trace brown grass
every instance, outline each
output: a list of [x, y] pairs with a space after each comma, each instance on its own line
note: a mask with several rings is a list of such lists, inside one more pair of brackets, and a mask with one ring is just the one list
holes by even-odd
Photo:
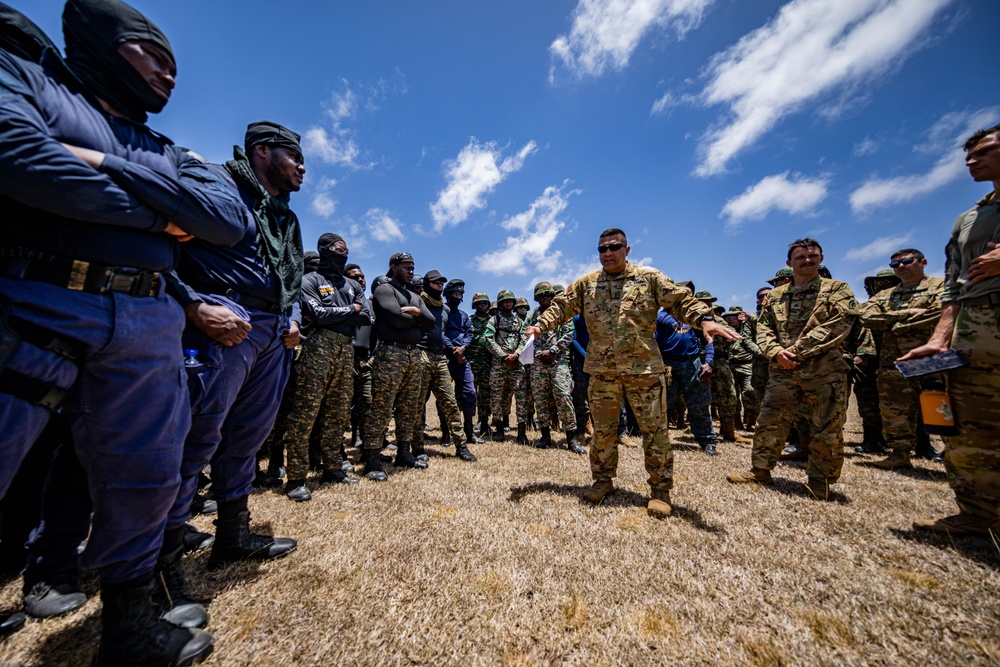
[[[300, 547], [285, 560], [207, 573], [205, 552], [185, 560], [195, 593], [208, 601], [216, 649], [208, 665], [632, 665], [996, 665], [1000, 660], [1000, 553], [990, 540], [925, 536], [910, 531], [912, 519], [953, 513], [954, 505], [941, 466], [920, 462], [907, 474], [859, 466], [867, 457], [849, 457], [835, 503], [819, 503], [807, 497], [803, 471], [780, 465], [772, 489], [727, 484], [724, 473], [748, 468], [750, 447], [723, 444], [719, 458], [707, 458], [685, 433], [673, 435], [676, 447], [675, 515], [659, 522], [646, 516], [647, 490], [639, 447], [623, 448], [616, 492], [599, 507], [588, 506], [579, 496], [590, 480], [586, 459], [562, 450], [537, 451], [509, 443], [474, 446], [480, 463], [465, 465], [444, 448], [431, 446], [431, 469], [392, 473], [389, 482], [319, 488], [310, 503], [297, 504], [274, 492], [257, 493], [250, 499], [256, 528], [298, 538]], [[35, 622], [0, 644], [0, 665], [88, 665], [99, 634], [100, 601], [96, 599], [67, 618]], [[0, 587], [0, 610], [20, 606], [20, 581]], [[861, 439], [855, 418], [847, 434], [850, 444]], [[210, 530], [210, 518], [197, 517], [195, 524]]]

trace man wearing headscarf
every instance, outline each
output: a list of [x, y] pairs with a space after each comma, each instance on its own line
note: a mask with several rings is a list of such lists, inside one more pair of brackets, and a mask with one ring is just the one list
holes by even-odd
[[229, 246], [240, 240], [250, 220], [245, 206], [215, 170], [142, 124], [168, 102], [177, 70], [169, 41], [150, 20], [118, 0], [69, 0], [62, 15], [67, 59], [44, 47], [37, 63], [0, 50], [0, 194], [6, 220], [0, 248], [0, 296], [5, 344], [0, 398], [0, 495], [56, 407], [67, 417], [94, 504], [93, 526], [81, 565], [99, 570], [104, 614], [99, 662], [106, 664], [182, 664], [205, 656], [212, 650], [212, 636], [200, 630], [180, 628], [160, 619], [152, 600], [153, 573], [171, 503], [177, 495], [183, 441], [190, 422], [190, 405], [181, 382], [183, 310], [164, 293], [162, 274], [173, 267], [180, 240], [196, 238]]
[[358, 479], [347, 477], [343, 469], [344, 434], [350, 424], [350, 407], [353, 396], [354, 336], [357, 326], [373, 324], [373, 318], [362, 287], [358, 282], [345, 276], [349, 247], [339, 234], [325, 233], [319, 237], [317, 246], [320, 256], [319, 270], [304, 277], [302, 284], [302, 307], [308, 324], [306, 341], [293, 370], [287, 419], [277, 426], [287, 452], [287, 473], [286, 494], [290, 499], [301, 502], [311, 500], [311, 493], [306, 484], [309, 461], [310, 432], [318, 428], [324, 466], [321, 483], [356, 483]]
[[167, 279], [170, 292], [183, 305], [187, 320], [182, 346], [186, 354], [193, 423], [185, 441], [181, 486], [170, 513], [157, 569], [173, 608], [171, 614], [188, 626], [207, 623], [207, 616], [186, 589], [180, 563], [185, 522], [189, 518], [200, 471], [211, 462], [212, 493], [218, 505], [217, 532], [207, 566], [212, 570], [245, 559], [260, 560], [281, 557], [296, 547], [295, 540], [253, 534], [249, 529], [248, 499], [256, 471], [256, 453], [270, 432], [290, 370], [292, 351], [299, 341], [298, 297], [303, 271], [303, 254], [298, 219], [288, 205], [290, 194], [299, 189], [305, 172], [298, 135], [275, 123], [264, 121], [249, 124], [242, 149], [234, 146], [234, 159], [217, 168], [252, 214], [253, 220], [238, 243], [226, 249], [195, 241], [185, 245], [177, 269]]

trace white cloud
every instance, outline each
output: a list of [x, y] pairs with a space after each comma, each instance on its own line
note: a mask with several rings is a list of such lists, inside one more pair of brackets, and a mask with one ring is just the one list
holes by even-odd
[[528, 275], [529, 271], [552, 277], [559, 273], [562, 251], [550, 251], [557, 237], [566, 224], [560, 217], [568, 205], [570, 196], [580, 194], [580, 190], [564, 191], [568, 184], [564, 182], [562, 186], [548, 186], [527, 210], [505, 220], [501, 223], [502, 227], [512, 233], [507, 239], [503, 248], [477, 256], [474, 261], [480, 271], [497, 275]]
[[698, 25], [713, 0], [581, 0], [573, 12], [573, 23], [568, 35], [559, 36], [550, 46], [553, 64], [550, 68], [549, 80], [554, 82], [556, 65], [560, 63], [578, 77], [602, 75], [608, 67], [619, 70], [624, 68], [643, 37], [653, 29], [674, 31], [680, 39]]
[[872, 176], [850, 195], [850, 202], [854, 213], [861, 213], [900, 202], [909, 201], [938, 189], [966, 175], [965, 156], [960, 147], [966, 138], [977, 130], [994, 125], [1000, 118], [1000, 107], [994, 106], [966, 113], [954, 112], [945, 115], [928, 132], [928, 140], [913, 148], [917, 153], [931, 154], [936, 153], [939, 157], [929, 171], [924, 173], [884, 178]]
[[862, 157], [874, 153], [878, 147], [875, 141], [868, 137], [867, 137], [853, 147], [852, 153], [854, 157]]
[[536, 151], [538, 145], [531, 140], [513, 156], [503, 157], [503, 151], [493, 142], [479, 144], [473, 136], [468, 145], [462, 149], [456, 159], [446, 162], [447, 185], [439, 192], [437, 201], [430, 205], [435, 231], [439, 232], [447, 226], [460, 224], [474, 211], [484, 208], [486, 204], [485, 197], [511, 174], [521, 169], [527, 156]]
[[360, 161], [361, 151], [353, 136], [353, 131], [345, 126], [345, 122], [356, 119], [362, 105], [368, 110], [376, 108], [375, 100], [385, 96], [389, 89], [384, 85], [380, 87], [370, 87], [367, 96], [363, 98], [352, 88], [348, 81], [341, 79], [344, 91], [333, 93], [325, 108], [325, 114], [329, 122], [328, 128], [318, 125], [310, 127], [303, 136], [303, 146], [306, 159], [317, 159], [323, 164], [343, 166], [352, 169], [370, 169], [374, 164]]
[[379, 241], [385, 243], [393, 241], [400, 241], [405, 238], [398, 220], [394, 219], [389, 212], [379, 208], [372, 208], [366, 212], [364, 217], [370, 236]]
[[777, 210], [792, 214], [808, 215], [827, 195], [828, 178], [819, 178], [811, 179], [799, 176], [789, 178], [789, 171], [783, 173], [766, 177], [757, 183], [748, 187], [743, 193], [727, 201], [722, 210], [720, 216], [727, 216], [728, 220], [725, 226], [727, 231], [736, 231], [748, 220], [764, 219], [771, 211]]
[[786, 116], [797, 111], [822, 94], [869, 81], [904, 59], [918, 47], [918, 40], [928, 29], [937, 13], [952, 0], [793, 0], [784, 6], [771, 22], [745, 36], [733, 46], [713, 58], [707, 69], [708, 83], [700, 96], [705, 105], [723, 104], [729, 107], [730, 117], [705, 133], [700, 148], [701, 162], [694, 172], [701, 177], [722, 173], [731, 160], [754, 143]]
[[654, 102], [650, 111], [651, 115], [659, 115], [664, 114], [669, 110], [677, 105], [678, 101], [672, 93], [668, 91]]
[[314, 212], [321, 217], [326, 218], [332, 217], [336, 209], [337, 202], [330, 193], [338, 182], [334, 179], [324, 177], [320, 179], [311, 202], [311, 207]]
[[884, 258], [887, 262], [892, 253], [904, 247], [911, 242], [913, 237], [912, 232], [898, 235], [877, 238], [866, 245], [848, 250], [844, 257], [844, 261], [867, 261]]

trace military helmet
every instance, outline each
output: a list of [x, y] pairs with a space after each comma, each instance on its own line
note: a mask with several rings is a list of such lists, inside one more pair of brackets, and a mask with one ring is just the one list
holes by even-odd
[[498, 294], [496, 300], [496, 304], [498, 304], [502, 301], [509, 299], [514, 301], [516, 298], [513, 292], [509, 290], [501, 290]]
[[712, 295], [709, 291], [703, 290], [695, 293], [694, 298], [699, 300], [713, 302], [717, 301], [717, 298]]
[[832, 275], [830, 271], [826, 266], [821, 264], [818, 269], [818, 273], [822, 278], [832, 279]]
[[483, 292], [478, 292], [473, 295], [472, 304], [473, 308], [477, 303], [483, 302], [490, 303], [490, 301], [487, 294]]
[[517, 297], [515, 303], [515, 308], [530, 308], [530, 305], [525, 297]]
[[558, 296], [565, 293], [565, 287], [560, 284], [553, 284], [552, 289], [556, 296]]
[[444, 294], [448, 294], [454, 292], [465, 292], [465, 284], [463, 280], [459, 279], [451, 279], [446, 285], [443, 291]]
[[378, 275], [372, 280], [371, 287], [372, 293], [374, 293], [375, 289], [381, 285], [391, 282], [390, 278], [384, 275]]
[[777, 271], [772, 279], [766, 280], [765, 282], [769, 283], [772, 287], [776, 285], [777, 281], [781, 279], [791, 279], [793, 275], [791, 268], [787, 267], [783, 267]]
[[534, 286], [534, 290], [533, 292], [536, 299], [540, 296], [546, 294], [550, 294], [554, 295], [555, 292], [553, 287], [550, 283], [546, 282], [539, 282]]
[[423, 287], [424, 281], [422, 274], [414, 274], [412, 279], [409, 284], [409, 286], [414, 287]]

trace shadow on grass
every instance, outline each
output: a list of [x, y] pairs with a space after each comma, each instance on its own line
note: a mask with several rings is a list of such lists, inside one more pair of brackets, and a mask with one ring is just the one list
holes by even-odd
[[[784, 495], [794, 497], [802, 497], [812, 500], [816, 499], [805, 483], [779, 478], [775, 478], [774, 484], [766, 487]], [[831, 489], [829, 492], [829, 496], [825, 501], [841, 504], [850, 504], [851, 500], [841, 492]]]
[[[540, 482], [512, 488], [509, 498], [509, 502], [519, 502], [527, 496], [536, 494], [549, 493], [571, 497], [576, 497], [583, 506], [594, 507], [594, 505], [583, 499], [582, 494], [590, 485], [580, 486], [547, 482]], [[602, 507], [640, 507], [645, 509], [648, 501], [648, 496], [626, 489], [616, 488], [598, 505]], [[672, 516], [688, 522], [696, 528], [715, 534], [726, 534], [725, 530], [719, 526], [707, 522], [697, 510], [674, 505]]]
[[946, 477], [943, 467], [939, 470], [918, 467], [898, 468], [886, 470], [880, 468], [872, 461], [862, 461], [860, 462], [854, 462], [857, 466], [886, 472], [901, 475], [912, 479], [924, 481], [933, 481], [946, 482]]
[[[1000, 570], [1000, 546], [989, 536], [953, 536], [923, 530], [903, 529], [889, 529], [898, 538], [905, 541], [917, 543], [944, 551], [956, 551], [966, 558], [990, 567], [996, 570]], [[1000, 542], [1000, 535], [996, 538]]]
[[39, 645], [35, 653], [43, 665], [90, 665], [96, 653], [101, 633], [101, 613], [99, 608], [89, 613], [75, 612], [78, 616], [73, 622], [62, 630], [48, 634]]

